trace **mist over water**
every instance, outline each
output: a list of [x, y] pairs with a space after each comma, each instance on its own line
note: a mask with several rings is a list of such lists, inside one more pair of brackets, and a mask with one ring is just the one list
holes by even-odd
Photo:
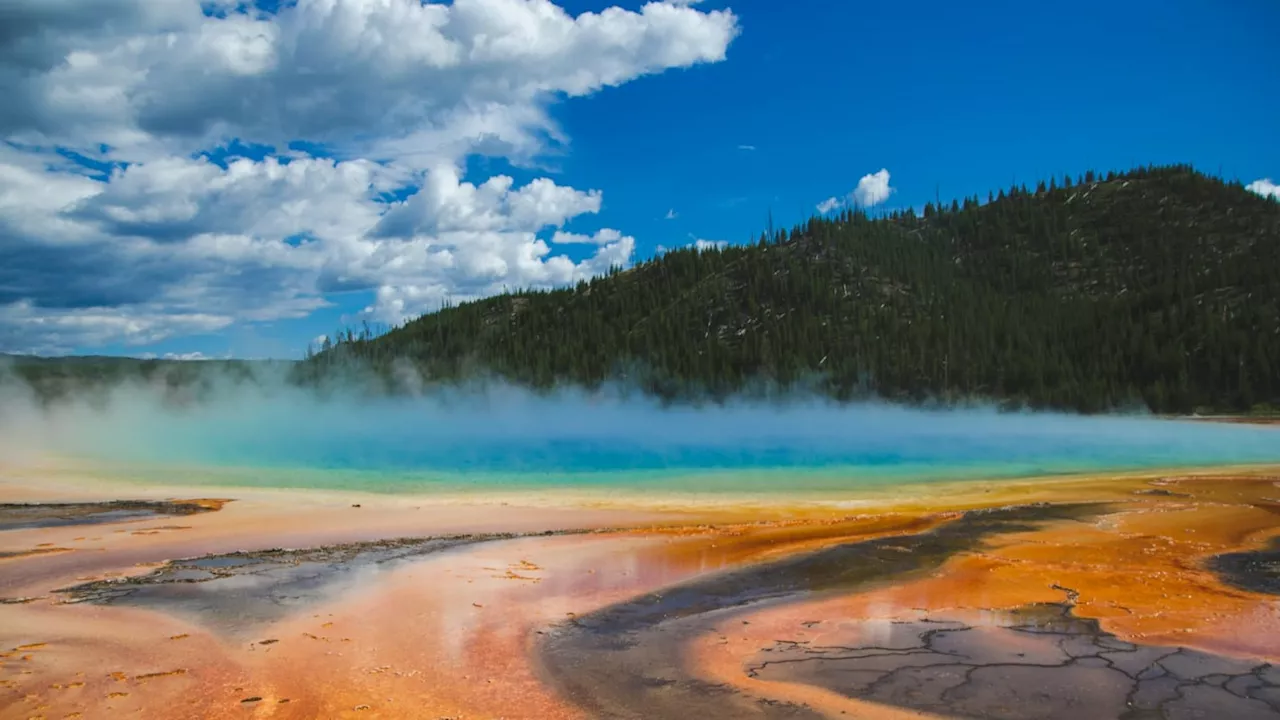
[[174, 406], [159, 390], [139, 385], [120, 386], [99, 402], [72, 401], [41, 408], [10, 381], [0, 395], [0, 450], [9, 464], [28, 458], [67, 457], [114, 466], [197, 467], [222, 470], [218, 482], [392, 491], [519, 489], [596, 486], [699, 491], [836, 491], [877, 484], [1111, 470], [1280, 462], [1280, 431], [1271, 427], [1183, 422], [1137, 417], [1100, 417], [998, 412], [992, 409], [931, 411], [878, 404], [838, 405], [819, 399], [798, 399], [782, 404], [739, 402], [722, 406], [665, 408], [651, 400], [618, 393], [591, 394], [570, 390], [543, 396], [504, 386], [404, 398], [322, 397], [284, 384], [227, 384], [205, 402]]

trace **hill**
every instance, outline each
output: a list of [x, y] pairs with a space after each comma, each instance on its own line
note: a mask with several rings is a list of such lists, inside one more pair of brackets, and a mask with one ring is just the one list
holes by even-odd
[[0, 403], [4, 402], [5, 380], [14, 379], [30, 390], [36, 400], [46, 404], [66, 399], [97, 401], [104, 399], [111, 390], [126, 383], [146, 385], [163, 390], [167, 401], [181, 403], [209, 396], [237, 383], [251, 383], [288, 377], [296, 364], [288, 361], [207, 360], [191, 361], [105, 356], [68, 356], [52, 357], [0, 354]]
[[670, 252], [633, 268], [562, 290], [513, 293], [452, 307], [418, 318], [380, 337], [349, 337], [304, 363], [298, 375], [313, 380], [335, 366], [359, 359], [393, 376], [396, 364], [408, 360], [432, 379], [455, 380], [484, 372], [539, 388], [568, 382], [592, 387], [617, 378], [667, 398], [720, 397], [751, 388], [805, 385], [842, 399], [872, 395], [904, 401], [999, 399], [1011, 405], [1093, 412], [1142, 404], [1157, 412], [1240, 411], [1280, 400], [1280, 204], [1181, 165], [1050, 181], [940, 206], [874, 217], [857, 210], [815, 219], [747, 246]]

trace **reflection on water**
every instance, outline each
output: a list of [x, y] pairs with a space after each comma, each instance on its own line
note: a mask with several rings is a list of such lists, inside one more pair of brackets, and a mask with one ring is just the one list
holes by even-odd
[[[107, 619], [156, 616], [134, 608], [177, 614], [232, 640], [249, 640], [252, 672], [204, 689], [235, 708], [244, 695], [291, 700], [288, 717], [334, 716], [362, 703], [392, 713], [391, 703], [430, 704], [432, 716], [645, 717], [809, 718], [836, 715], [839, 709], [922, 710], [961, 717], [1173, 719], [1208, 713], [1227, 719], [1280, 716], [1280, 670], [1264, 661], [1228, 656], [1243, 647], [1265, 656], [1277, 626], [1248, 613], [1275, 614], [1271, 598], [1223, 587], [1200, 557], [1256, 559], [1258, 552], [1230, 552], [1276, 529], [1273, 475], [1224, 479], [1165, 477], [1145, 488], [1129, 480], [1104, 493], [1091, 483], [1069, 485], [1082, 498], [1109, 502], [1007, 505], [992, 496], [987, 510], [902, 513], [842, 519], [795, 519], [731, 525], [656, 528], [644, 531], [526, 536], [477, 536], [349, 544], [325, 548], [225, 554], [173, 562], [148, 576], [70, 588], [71, 600], [115, 606], [91, 610]], [[160, 637], [174, 661], [159, 669], [204, 667], [204, 658]], [[1230, 633], [1234, 624], [1251, 644], [1195, 645]], [[721, 666], [706, 660], [704, 645], [726, 648]], [[62, 679], [24, 679], [32, 693]], [[795, 689], [851, 705], [829, 707]], [[211, 682], [192, 671], [189, 682]]]
[[577, 618], [548, 636], [538, 645], [539, 658], [560, 691], [593, 717], [680, 717], [691, 711], [714, 713], [719, 717], [799, 718], [820, 716], [794, 704], [765, 702], [701, 681], [683, 665], [682, 639], [706, 630], [707, 624], [771, 601], [783, 602], [823, 591], [855, 591], [877, 582], [909, 580], [925, 570], [936, 568], [958, 553], [975, 548], [988, 537], [1034, 529], [1046, 521], [1087, 518], [1106, 510], [1104, 506], [1092, 504], [1023, 506], [970, 512], [928, 531], [838, 544], [813, 551], [698, 578], [630, 599]]
[[218, 555], [186, 560], [175, 560], [146, 575], [126, 579], [92, 582], [60, 590], [74, 603], [118, 604], [157, 609], [194, 619], [209, 628], [233, 636], [246, 635], [303, 607], [329, 599], [343, 590], [370, 586], [377, 575], [419, 557], [489, 539], [493, 536], [466, 536], [449, 538], [376, 542], [300, 550], [274, 550]]

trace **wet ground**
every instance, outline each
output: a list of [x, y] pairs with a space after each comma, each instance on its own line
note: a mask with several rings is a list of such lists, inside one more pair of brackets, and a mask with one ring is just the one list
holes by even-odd
[[[1151, 720], [1280, 718], [1280, 478], [1258, 475], [1227, 478], [1181, 476], [1051, 491], [1052, 502], [1031, 501], [1037, 489], [977, 508], [899, 511], [737, 524], [710, 523], [625, 530], [478, 532], [210, 554], [161, 562], [92, 566], [103, 551], [29, 540], [3, 559], [0, 571], [84, 558], [41, 596], [0, 606], [0, 718], [116, 714], [141, 717], [326, 717], [689, 718], [903, 718], [919, 712], [945, 717]], [[118, 512], [189, 514], [205, 500], [164, 503], [43, 506], [47, 517], [63, 521]], [[190, 547], [164, 534], [136, 536], [127, 531], [102, 534], [118, 547]], [[25, 526], [31, 533], [58, 533], [47, 524]], [[347, 515], [368, 514], [369, 507], [344, 505]], [[137, 518], [108, 514], [108, 523]]]
[[1097, 622], [1073, 617], [1069, 603], [1032, 605], [1014, 611], [971, 618], [941, 614], [891, 622], [872, 643], [856, 642], [846, 645], [780, 640], [747, 662], [748, 674], [766, 680], [817, 686], [850, 697], [953, 717], [1011, 720], [1075, 720], [1079, 718], [1118, 718], [1122, 720], [1172, 720], [1176, 718], [1213, 718], [1247, 720], [1280, 717], [1280, 667], [1254, 660], [1221, 656], [1185, 648], [1133, 644], [1101, 631]]
[[12, 503], [0, 504], [0, 531], [59, 527], [78, 525], [94, 525], [171, 516], [185, 516], [219, 510], [224, 501], [209, 500], [140, 501], [130, 500], [85, 503]]
[[1245, 590], [1280, 595], [1280, 536], [1272, 541], [1267, 548], [1243, 552], [1222, 554], [1211, 559], [1208, 565], [1224, 579], [1226, 583]]
[[709, 713], [707, 717], [809, 718], [825, 716], [809, 708], [764, 697], [753, 697], [723, 685], [709, 683], [683, 669], [683, 641], [689, 636], [707, 631], [711, 622], [724, 622], [726, 613], [749, 610], [756, 602], [781, 601], [818, 592], [847, 592], [889, 580], [903, 580], [937, 567], [953, 555], [972, 548], [991, 535], [1032, 530], [1047, 520], [1084, 520], [1106, 511], [1104, 504], [1018, 506], [968, 512], [934, 530], [916, 534], [839, 545], [785, 559], [699, 579], [624, 602], [569, 621], [548, 635], [538, 648], [540, 664], [561, 693], [597, 718], [639, 718], [682, 717], [684, 712]]
[[57, 590], [67, 603], [87, 603], [152, 608], [190, 619], [227, 636], [251, 635], [259, 628], [329, 598], [344, 589], [372, 586], [379, 574], [424, 556], [481, 542], [515, 537], [511, 535], [469, 535], [437, 538], [403, 539], [304, 549], [282, 549], [214, 555], [171, 561], [150, 573], [133, 577], [92, 582]]

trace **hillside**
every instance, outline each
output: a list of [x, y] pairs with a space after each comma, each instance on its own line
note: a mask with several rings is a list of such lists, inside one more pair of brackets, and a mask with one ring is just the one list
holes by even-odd
[[750, 246], [670, 252], [636, 267], [561, 291], [510, 293], [420, 317], [380, 337], [343, 342], [302, 366], [310, 378], [355, 357], [391, 373], [394, 363], [408, 359], [432, 378], [455, 379], [486, 371], [534, 387], [623, 379], [665, 397], [722, 396], [750, 387], [804, 384], [840, 398], [871, 395], [907, 401], [997, 398], [1010, 404], [1091, 412], [1143, 403], [1157, 412], [1238, 411], [1280, 399], [1280, 204], [1180, 165], [1064, 180], [1004, 191], [981, 202], [976, 198], [875, 219], [857, 211], [816, 219]]
[[78, 356], [46, 357], [0, 354], [0, 404], [5, 401], [6, 380], [15, 379], [32, 392], [36, 400], [46, 403], [67, 399], [96, 401], [104, 399], [107, 393], [127, 383], [150, 386], [163, 390], [167, 401], [178, 403], [209, 396], [237, 383], [256, 382], [287, 377], [295, 364], [287, 361], [204, 360], [188, 361], [105, 356]]

